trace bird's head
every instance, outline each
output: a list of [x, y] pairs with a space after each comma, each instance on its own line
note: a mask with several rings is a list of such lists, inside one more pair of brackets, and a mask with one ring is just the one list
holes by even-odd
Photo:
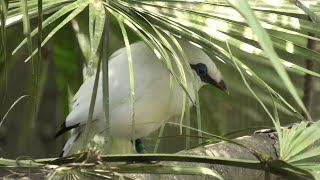
[[222, 78], [222, 76], [220, 72], [216, 67], [214, 63], [210, 60], [210, 62], [206, 63], [198, 62], [200, 63], [194, 64], [190, 64], [191, 67], [194, 71], [196, 75], [199, 82], [200, 82], [201, 86], [205, 84], [209, 84], [214, 86], [219, 89], [227, 93], [228, 93], [228, 90], [225, 83]]
[[219, 70], [215, 64], [207, 54], [203, 52], [200, 48], [193, 45], [189, 43], [185, 42], [182, 43], [180, 42], [189, 61], [191, 69], [192, 69], [195, 75], [195, 76], [199, 83], [200, 87], [204, 85], [205, 84], [210, 84], [227, 93], [228, 93], [228, 90], [225, 83], [222, 78], [222, 76]]

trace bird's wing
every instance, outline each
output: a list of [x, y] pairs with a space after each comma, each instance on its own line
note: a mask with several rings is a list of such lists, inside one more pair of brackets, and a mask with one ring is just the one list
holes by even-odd
[[[74, 97], [74, 101], [72, 110], [67, 117], [65, 123], [66, 127], [68, 127], [85, 124], [88, 118], [89, 109], [91, 101], [92, 94], [94, 83], [95, 76], [91, 76], [88, 80], [84, 82]], [[102, 109], [101, 107], [102, 105], [102, 78], [100, 74], [100, 76], [99, 82], [98, 86], [96, 99], [94, 112], [93, 115], [93, 120], [97, 119], [99, 114]]]
[[[83, 83], [75, 95], [73, 99], [73, 103], [72, 110], [67, 117], [66, 120], [61, 126], [59, 130], [55, 135], [55, 138], [68, 131], [81, 125], [85, 124], [88, 118], [88, 116], [90, 104], [92, 93], [94, 82], [94, 76], [93, 76]], [[96, 100], [96, 106], [95, 113], [99, 107], [97, 105], [99, 102], [100, 97], [99, 97], [101, 93], [101, 88], [98, 88], [97, 96]], [[93, 119], [94, 121], [97, 117], [94, 112], [94, 114]]]
[[[159, 78], [163, 78], [163, 69], [158, 67], [162, 65], [157, 60], [157, 58], [153, 52], [142, 42], [131, 44], [131, 49], [133, 60], [135, 83], [135, 103], [139, 103], [139, 99], [144, 95], [143, 92], [154, 82]], [[125, 104], [130, 108], [130, 76], [128, 67], [127, 52], [125, 48], [123, 48], [112, 54], [112, 60], [109, 61], [109, 92], [110, 94], [109, 99], [111, 111]], [[79, 126], [85, 124], [88, 118], [88, 114], [90, 105], [95, 76], [92, 76], [83, 83], [73, 98], [74, 104], [73, 102], [72, 110], [56, 136], [58, 136], [71, 129]], [[98, 120], [103, 119], [102, 90], [102, 76], [100, 76], [95, 106], [93, 116], [93, 120]]]

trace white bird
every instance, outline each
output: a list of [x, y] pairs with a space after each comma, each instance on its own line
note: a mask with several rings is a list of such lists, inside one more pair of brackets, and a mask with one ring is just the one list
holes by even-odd
[[[160, 127], [162, 122], [168, 115], [168, 109], [170, 89], [170, 74], [168, 70], [158, 59], [155, 53], [143, 42], [138, 42], [130, 45], [133, 62], [135, 89], [135, 137], [139, 138], [147, 136]], [[122, 48], [115, 52], [111, 57], [109, 63], [109, 95], [110, 137], [125, 138], [131, 141], [132, 124], [131, 111], [131, 93], [127, 54], [126, 48]], [[62, 158], [71, 154], [82, 147], [83, 140], [85, 135], [83, 133], [88, 116], [89, 109], [95, 76], [91, 76], [87, 81], [85, 81], [73, 98], [74, 104], [70, 113], [55, 136], [56, 137], [72, 129], [75, 129], [72, 135], [65, 145], [61, 154]], [[211, 84], [224, 91], [226, 87], [220, 72], [210, 58], [199, 48], [187, 42], [179, 41], [189, 62], [194, 74], [197, 91], [206, 83]], [[102, 91], [102, 78], [100, 78], [98, 86], [96, 101], [88, 140], [92, 139], [94, 135], [103, 134], [104, 128], [103, 94]], [[183, 90], [175, 80], [173, 86], [173, 97], [172, 95], [169, 117], [177, 116], [181, 113], [183, 106]], [[195, 99], [194, 89], [191, 82], [191, 77], [187, 74], [186, 64], [182, 63], [186, 72], [187, 90], [193, 102]], [[174, 70], [178, 75], [179, 73], [175, 66]]]

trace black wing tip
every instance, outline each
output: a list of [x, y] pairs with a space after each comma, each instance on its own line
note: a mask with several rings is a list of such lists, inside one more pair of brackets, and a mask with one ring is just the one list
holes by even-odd
[[72, 126], [66, 127], [66, 123], [64, 122], [61, 126], [59, 131], [54, 135], [54, 139], [55, 139], [66, 132], [70, 130], [79, 126], [81, 124], [79, 123], [77, 124]]
[[65, 122], [62, 123], [64, 124], [61, 124], [59, 131], [54, 135], [54, 139], [55, 139], [68, 130], [66, 130], [67, 128]]
[[62, 150], [59, 156], [60, 157], [62, 158], [64, 153], [64, 150]]

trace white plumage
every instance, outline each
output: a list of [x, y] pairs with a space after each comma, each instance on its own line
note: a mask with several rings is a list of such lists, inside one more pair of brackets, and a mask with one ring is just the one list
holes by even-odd
[[[135, 132], [136, 138], [145, 137], [160, 127], [161, 123], [167, 116], [170, 90], [169, 86], [170, 82], [170, 77], [169, 72], [159, 60], [151, 49], [143, 42], [138, 42], [130, 45], [133, 59], [133, 64], [135, 84]], [[110, 124], [110, 136], [120, 138], [131, 140], [131, 100], [129, 72], [127, 54], [126, 48], [122, 48], [112, 55], [109, 62], [109, 82]], [[85, 124], [87, 120], [95, 76], [93, 76], [86, 80], [82, 85], [74, 97], [74, 103], [72, 109], [65, 122], [56, 136], [58, 136], [71, 129], [75, 128], [71, 138], [68, 141], [63, 149], [62, 156], [69, 155], [82, 147], [84, 134], [80, 134], [84, 131]], [[212, 84], [223, 90], [226, 89], [219, 71], [210, 58], [200, 49], [187, 42], [179, 41], [187, 57], [195, 75], [197, 83], [197, 90], [206, 83]], [[100, 78], [91, 127], [89, 139], [100, 132], [103, 136], [104, 127], [104, 122], [102, 84], [101, 75]], [[175, 81], [173, 84], [173, 96], [169, 118], [181, 114], [183, 103], [183, 90]], [[193, 100], [195, 99], [193, 87], [184, 62], [182, 62], [186, 73], [187, 81], [187, 90]], [[174, 67], [175, 72], [179, 74], [175, 65]]]

